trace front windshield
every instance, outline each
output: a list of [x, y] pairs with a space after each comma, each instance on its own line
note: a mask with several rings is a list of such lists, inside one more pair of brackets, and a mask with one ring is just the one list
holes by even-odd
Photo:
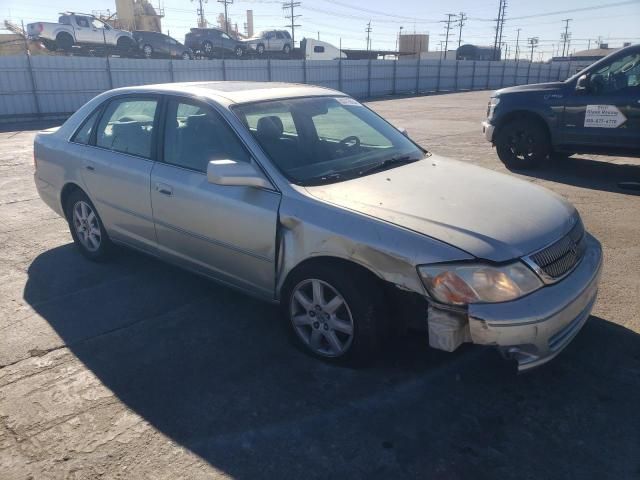
[[336, 182], [372, 173], [379, 168], [387, 168], [424, 158], [425, 152], [394, 127], [358, 102], [348, 97], [307, 97], [283, 100], [259, 102], [237, 106], [232, 109], [245, 124], [277, 167], [293, 182], [302, 185], [310, 185]]

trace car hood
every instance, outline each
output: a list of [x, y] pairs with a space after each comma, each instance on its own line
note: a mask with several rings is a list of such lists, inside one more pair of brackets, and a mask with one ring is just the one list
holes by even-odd
[[521, 85], [500, 89], [495, 92], [495, 95], [498, 96], [503, 94], [523, 92], [541, 92], [554, 91], [561, 90], [566, 84], [563, 82], [548, 82], [546, 83], [531, 84], [525, 85]]
[[479, 258], [500, 262], [522, 257], [550, 244], [568, 232], [574, 222], [575, 208], [561, 197], [532, 183], [486, 169], [433, 155], [423, 160], [374, 174], [334, 184], [306, 187], [306, 191], [317, 199], [397, 225], [450, 244]]

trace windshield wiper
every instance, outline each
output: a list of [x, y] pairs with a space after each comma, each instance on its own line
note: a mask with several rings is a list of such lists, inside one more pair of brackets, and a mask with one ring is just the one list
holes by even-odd
[[369, 167], [359, 171], [359, 176], [363, 176], [372, 173], [384, 170], [392, 166], [397, 165], [411, 163], [422, 159], [409, 155], [398, 155], [388, 158], [381, 162]]

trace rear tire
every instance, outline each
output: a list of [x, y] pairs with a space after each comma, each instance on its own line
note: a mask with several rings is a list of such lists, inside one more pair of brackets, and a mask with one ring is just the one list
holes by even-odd
[[332, 262], [313, 262], [294, 271], [287, 280], [283, 290], [281, 306], [293, 337], [297, 345], [308, 354], [326, 361], [356, 365], [361, 365], [369, 363], [376, 358], [387, 330], [384, 297], [384, 293], [376, 278], [371, 274], [355, 266], [351, 267]]
[[288, 45], [285, 45], [283, 49], [283, 53], [286, 55], [289, 55], [291, 51], [291, 46], [287, 44]]
[[74, 45], [74, 41], [73, 37], [69, 34], [64, 32], [58, 34], [56, 38], [56, 43], [57, 47], [66, 52], [70, 51]]
[[117, 48], [120, 53], [129, 53], [133, 48], [133, 40], [128, 37], [120, 37], [117, 41], [117, 45], [116, 43]]
[[235, 53], [236, 58], [240, 58], [242, 57], [244, 52], [241, 46], [236, 46], [234, 50], [234, 55]]
[[256, 49], [257, 54], [259, 55], [263, 55], [265, 52], [265, 46], [263, 44], [259, 44]]
[[109, 238], [95, 207], [86, 194], [80, 190], [72, 192], [66, 202], [65, 213], [74, 242], [76, 246], [85, 257], [94, 261], [102, 261], [107, 259], [112, 249], [113, 245]]
[[189, 52], [185, 51], [186, 52], [183, 52], [181, 56], [182, 60], [191, 60], [192, 58], [191, 54]]
[[498, 133], [495, 144], [499, 158], [509, 169], [517, 170], [522, 169], [531, 169], [539, 167], [545, 163], [551, 151], [549, 137], [545, 128], [537, 122], [526, 118], [520, 118], [512, 121], [503, 126]]
[[143, 47], [143, 53], [145, 57], [145, 58], [151, 59], [153, 54], [153, 49], [150, 44], [145, 44]]
[[209, 41], [204, 41], [202, 45], [202, 51], [205, 56], [211, 57], [213, 54], [213, 44]]

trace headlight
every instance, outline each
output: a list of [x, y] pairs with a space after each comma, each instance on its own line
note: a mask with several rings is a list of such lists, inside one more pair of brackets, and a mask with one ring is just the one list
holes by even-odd
[[509, 301], [523, 296], [540, 288], [543, 284], [536, 274], [521, 262], [516, 262], [503, 266], [493, 266], [481, 264], [466, 263], [427, 265], [419, 266], [418, 271], [425, 286], [432, 297], [439, 302], [456, 305], [464, 305], [472, 303], [491, 303]]
[[487, 118], [492, 118], [494, 113], [495, 108], [500, 102], [500, 98], [498, 97], [492, 97], [489, 102], [487, 114]]

